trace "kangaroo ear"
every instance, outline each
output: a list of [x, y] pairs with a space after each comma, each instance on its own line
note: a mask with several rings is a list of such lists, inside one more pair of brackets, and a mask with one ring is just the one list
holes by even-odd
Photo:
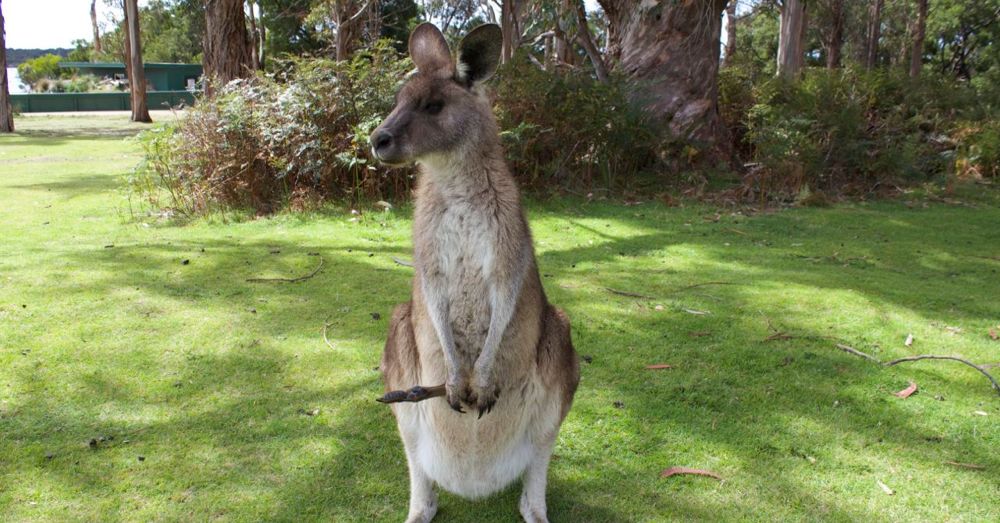
[[465, 36], [460, 44], [457, 71], [458, 80], [471, 86], [489, 79], [495, 72], [500, 62], [502, 42], [502, 30], [497, 24], [485, 24], [477, 27]]
[[427, 74], [434, 74], [438, 72], [444, 72], [450, 76], [453, 72], [454, 66], [448, 45], [443, 35], [437, 27], [430, 23], [422, 23], [414, 29], [410, 36], [408, 47], [411, 58], [420, 72]]

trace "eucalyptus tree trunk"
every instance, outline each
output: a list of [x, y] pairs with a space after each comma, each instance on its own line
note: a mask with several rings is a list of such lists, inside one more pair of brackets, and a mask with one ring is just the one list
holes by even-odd
[[599, 0], [609, 20], [608, 54], [619, 71], [636, 83], [637, 98], [654, 118], [663, 123], [673, 139], [680, 139], [694, 146], [701, 160], [711, 162], [730, 162], [731, 146], [727, 129], [723, 124], [718, 111], [718, 79], [721, 21], [727, 0]]
[[842, 57], [842, 52], [844, 40], [844, 0], [832, 0], [830, 3], [830, 15], [831, 19], [824, 43], [826, 50], [826, 67], [829, 69], [835, 69], [841, 67]]
[[501, 22], [502, 36], [501, 59], [502, 63], [506, 63], [512, 58], [520, 39], [520, 23], [519, 16], [523, 2], [518, 0], [502, 0], [501, 7]]
[[261, 69], [261, 62], [259, 54], [259, 45], [258, 41], [259, 35], [257, 28], [257, 21], [255, 13], [255, 0], [247, 0], [248, 15], [248, 19], [250, 27], [251, 51], [251, 66], [255, 69]]
[[923, 54], [924, 42], [926, 34], [926, 23], [928, 8], [928, 0], [917, 0], [918, 8], [918, 16], [912, 45], [909, 75], [914, 78], [919, 77], [921, 71]]
[[870, 10], [867, 34], [866, 50], [865, 65], [867, 69], [872, 69], [876, 66], [878, 61], [881, 21], [881, 13], [883, 5], [883, 0], [873, 0]]
[[205, 78], [205, 94], [211, 96], [216, 88], [215, 84], [224, 85], [233, 79], [250, 77], [252, 69], [250, 41], [247, 31], [243, 0], [205, 0], [206, 16], [206, 28], [203, 46], [203, 67]]
[[777, 56], [777, 75], [788, 78], [796, 77], [800, 73], [803, 63], [803, 35], [805, 27], [805, 0], [784, 0], [781, 8], [778, 51]]
[[0, 0], [0, 133], [10, 133], [14, 132], [13, 112], [10, 100], [8, 88], [7, 66], [5, 40], [5, 29], [4, 20], [2, 12], [2, 0]]
[[601, 54], [594, 43], [590, 31], [589, 25], [587, 21], [585, 7], [583, 0], [575, 0], [575, 5], [574, 9], [578, 27], [577, 30], [577, 39], [591, 61], [598, 81], [605, 83], [608, 81], [609, 75], [607, 67]]
[[102, 53], [102, 48], [99, 27], [97, 21], [96, 0], [92, 0], [91, 4], [90, 15], [93, 34], [94, 53]]
[[125, 6], [127, 13], [127, 30], [129, 37], [129, 58], [131, 66], [131, 121], [151, 123], [152, 121], [148, 111], [147, 102], [146, 84], [142, 56], [137, 0], [125, 0]]
[[736, 20], [737, 0], [731, 0], [725, 10], [727, 33], [727, 40], [725, 48], [724, 59], [723, 65], [727, 66], [732, 64], [732, 59], [736, 49], [736, 39], [737, 35]]

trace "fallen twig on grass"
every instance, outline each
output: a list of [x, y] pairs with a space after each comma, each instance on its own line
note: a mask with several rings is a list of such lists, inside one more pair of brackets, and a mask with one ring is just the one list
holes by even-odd
[[308, 274], [294, 278], [247, 278], [246, 281], [258, 283], [265, 282], [274, 282], [295, 283], [310, 279], [316, 275], [324, 265], [324, 259], [320, 256], [319, 262], [316, 268]]
[[719, 281], [710, 281], [708, 282], [698, 283], [678, 288], [670, 291], [669, 293], [674, 293], [682, 291], [705, 286], [716, 285], [737, 285], [733, 282]]
[[328, 322], [324, 322], [322, 334], [324, 342], [328, 345], [331, 349], [336, 350], [336, 348], [329, 340], [327, 336], [327, 329], [333, 323]]
[[948, 465], [954, 466], [960, 468], [975, 470], [985, 470], [986, 467], [977, 464], [956, 462], [954, 461], [945, 461], [944, 463]]
[[920, 355], [901, 358], [884, 363], [883, 365], [889, 367], [906, 362], [918, 361], [927, 359], [940, 360], [948, 360], [960, 362], [975, 369], [984, 375], [991, 383], [994, 389], [1000, 394], [1000, 385], [995, 378], [983, 369], [982, 367], [962, 358], [954, 356], [928, 355]]
[[931, 355], [921, 355], [904, 357], [886, 362], [883, 362], [872, 356], [847, 345], [838, 343], [837, 348], [858, 356], [865, 358], [876, 363], [881, 366], [888, 367], [894, 366], [901, 363], [925, 360], [948, 360], [960, 362], [975, 369], [985, 376], [991, 383], [993, 388], [1000, 394], [1000, 383], [990, 374], [985, 370], [984, 366], [977, 365], [963, 358], [955, 356]]
[[397, 264], [403, 266], [410, 267], [414, 267], [414, 263], [409, 261], [393, 256], [390, 258]]
[[867, 359], [876, 363], [877, 364], [882, 365], [881, 361], [874, 357], [847, 345], [838, 343], [836, 347], [844, 351]]
[[713, 472], [705, 470], [676, 466], [674, 467], [670, 467], [662, 471], [660, 475], [662, 477], [670, 477], [676, 475], [697, 475], [715, 478], [723, 482], [723, 478], [719, 475]]
[[646, 299], [654, 299], [652, 297], [637, 293], [615, 289], [609, 287], [605, 287], [605, 290], [618, 295]]
[[441, 397], [446, 395], [445, 384], [425, 387], [419, 385], [406, 390], [396, 390], [387, 392], [381, 397], [375, 400], [381, 403], [417, 402], [436, 397]]

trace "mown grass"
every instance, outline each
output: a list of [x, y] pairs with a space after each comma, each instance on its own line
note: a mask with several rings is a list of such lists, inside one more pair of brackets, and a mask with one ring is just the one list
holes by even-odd
[[[552, 521], [782, 520], [993, 521], [1000, 519], [1000, 398], [976, 371], [952, 362], [920, 362], [884, 369], [834, 348], [838, 340], [885, 359], [920, 353], [959, 354], [979, 363], [1000, 363], [1000, 343], [987, 335], [1000, 324], [1000, 199], [996, 190], [979, 186], [960, 202], [910, 199], [744, 216], [695, 204], [680, 208], [560, 199], [528, 205], [547, 293], [572, 316], [576, 349], [589, 358], [573, 410], [563, 427], [550, 473], [549, 508]], [[182, 225], [132, 218], [117, 186], [139, 157], [135, 144], [58, 117], [19, 119], [20, 135], [0, 137], [0, 517], [12, 521], [304, 521], [402, 521], [407, 505], [406, 464], [389, 410], [372, 401], [382, 391], [376, 369], [392, 305], [407, 298], [411, 270], [391, 260], [410, 257], [409, 211], [364, 209], [356, 222], [346, 208], [238, 222], [213, 217]], [[437, 521], [517, 521], [517, 487], [481, 503], [443, 495]], [[708, 469], [726, 478], [659, 477], [659, 471], [673, 464]], [[299, 283], [250, 283], [247, 278], [303, 275], [321, 259], [325, 265], [315, 277]], [[915, 380], [921, 391], [905, 401], [893, 393]], [[133, 128], [97, 117], [98, 127]], [[671, 370], [644, 370], [651, 363], [671, 363]], [[958, 468], [945, 461], [977, 464], [984, 470]], [[608, 288], [649, 296], [637, 298], [613, 294]], [[778, 331], [793, 338], [764, 341]]]

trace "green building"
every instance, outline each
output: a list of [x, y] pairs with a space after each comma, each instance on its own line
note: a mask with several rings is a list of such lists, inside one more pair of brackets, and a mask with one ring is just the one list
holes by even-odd
[[[196, 85], [202, 74], [201, 64], [145, 63], [144, 68], [147, 84], [147, 104], [150, 109], [162, 109], [193, 105], [196, 101]], [[125, 90], [82, 93], [37, 93], [15, 94], [10, 97], [14, 110], [21, 112], [49, 112], [129, 110], [131, 105], [130, 95], [126, 85]], [[101, 78], [126, 79], [124, 63], [60, 62], [60, 67], [75, 69], [80, 73], [92, 75]]]
[[[169, 91], [194, 90], [198, 80], [202, 75], [202, 64], [154, 63], [144, 63], [144, 70], [147, 83], [152, 91]], [[72, 62], [63, 61], [59, 64], [61, 68], [69, 68], [78, 70], [82, 74], [89, 74], [101, 78], [107, 77], [125, 79], [125, 65], [121, 63], [106, 63]]]

